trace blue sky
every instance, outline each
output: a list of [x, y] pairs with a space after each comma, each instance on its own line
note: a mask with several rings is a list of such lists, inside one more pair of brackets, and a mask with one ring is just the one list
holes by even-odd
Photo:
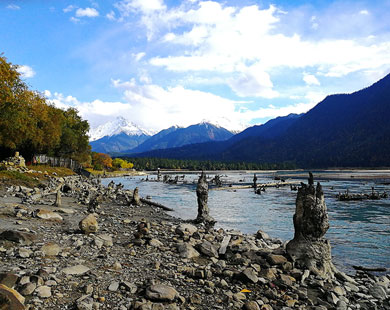
[[305, 112], [329, 94], [351, 92], [370, 85], [390, 72], [390, 0], [376, 1], [289, 1], [285, 0], [267, 1], [243, 0], [209, 1], [188, 0], [178, 1], [150, 0], [86, 0], [82, 1], [48, 0], [11, 1], [3, 0], [0, 4], [0, 50], [12, 63], [19, 64], [26, 82], [34, 89], [43, 93], [58, 107], [75, 106], [94, 128], [121, 115], [146, 129], [159, 130], [174, 125], [187, 126], [206, 119], [230, 129], [241, 129], [245, 126], [262, 123], [277, 116]]

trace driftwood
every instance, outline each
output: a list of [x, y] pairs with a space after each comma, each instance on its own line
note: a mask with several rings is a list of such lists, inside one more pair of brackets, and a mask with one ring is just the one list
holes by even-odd
[[[300, 183], [301, 182], [291, 181], [286, 181], [284, 182], [276, 182], [260, 184], [257, 184], [257, 188], [276, 187], [276, 188], [281, 187], [293, 185], [299, 185]], [[235, 186], [223, 187], [211, 188], [211, 190], [229, 190], [244, 189], [248, 189], [253, 188], [253, 184], [251, 185], [241, 185]]]
[[166, 211], [172, 211], [174, 210], [170, 208], [155, 202], [142, 198], [140, 198], [140, 201], [143, 203], [156, 207], [158, 207]]
[[375, 272], [386, 272], [387, 270], [386, 268], [378, 267], [377, 268], [373, 267], [369, 267], [357, 266], [353, 265], [352, 267], [356, 270], [362, 271]]
[[369, 194], [353, 193], [352, 194], [347, 191], [344, 193], [340, 193], [336, 196], [338, 200], [343, 201], [351, 201], [370, 200], [378, 200], [388, 198], [388, 196], [386, 192], [380, 194], [377, 192], [371, 191], [373, 192]]

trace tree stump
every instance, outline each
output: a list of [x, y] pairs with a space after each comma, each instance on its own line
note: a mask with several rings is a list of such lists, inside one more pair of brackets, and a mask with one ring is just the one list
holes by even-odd
[[214, 225], [215, 221], [209, 214], [209, 209], [207, 204], [208, 198], [208, 184], [206, 180], [206, 176], [204, 172], [202, 170], [202, 173], [198, 181], [197, 189], [196, 191], [197, 195], [198, 209], [198, 214], [196, 220], [196, 222], [200, 223], [204, 223], [210, 225]]
[[318, 182], [315, 188], [312, 174], [310, 174], [309, 185], [304, 184], [299, 188], [296, 201], [296, 210], [293, 218], [295, 231], [294, 239], [289, 242], [286, 247], [287, 252], [298, 266], [308, 269], [315, 274], [320, 276], [325, 279], [329, 279], [334, 277], [334, 273], [337, 271], [331, 260], [331, 249], [330, 242], [323, 237], [329, 228], [329, 224], [327, 210], [321, 185]]

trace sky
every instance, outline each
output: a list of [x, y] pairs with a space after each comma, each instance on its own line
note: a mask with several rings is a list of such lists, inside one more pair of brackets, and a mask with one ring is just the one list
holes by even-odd
[[334, 1], [277, 0], [273, 1], [243, 0], [209, 1], [187, 0], [85, 0], [81, 1], [55, 0], [0, 0], [0, 51], [10, 62], [20, 65], [19, 70], [27, 84], [33, 89], [42, 93], [55, 105], [62, 108], [76, 107], [83, 118], [88, 120], [92, 128], [121, 116], [148, 130], [157, 131], [175, 125], [186, 126], [208, 120], [232, 130], [241, 130], [248, 126], [265, 123], [270, 118], [308, 111], [328, 95], [336, 93], [349, 93], [368, 86], [390, 73], [390, 0]]

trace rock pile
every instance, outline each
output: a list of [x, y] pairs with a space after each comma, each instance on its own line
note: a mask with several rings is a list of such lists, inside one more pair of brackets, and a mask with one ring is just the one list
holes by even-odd
[[[105, 309], [120, 310], [187, 309], [191, 310], [228, 309], [284, 309], [340, 309], [390, 309], [390, 275], [377, 276], [360, 271], [353, 277], [334, 271], [334, 277], [324, 276], [286, 251], [281, 240], [273, 239], [260, 230], [256, 235], [245, 235], [239, 232], [212, 228], [203, 224], [186, 223], [171, 217], [160, 209], [146, 204], [130, 204], [128, 199], [133, 193], [117, 187], [104, 188], [99, 183], [78, 177], [51, 179], [46, 188], [38, 190], [14, 188], [0, 193], [0, 309]], [[316, 205], [322, 205], [319, 188], [301, 192], [305, 206], [315, 198]], [[33, 212], [38, 209], [61, 213], [62, 221], [36, 217]], [[99, 193], [103, 198], [94, 214], [88, 211], [89, 201]], [[90, 221], [85, 225], [78, 224], [92, 215], [99, 227], [85, 234], [83, 228], [93, 226]], [[63, 183], [61, 208], [54, 206], [57, 186]], [[323, 227], [315, 238], [322, 238]], [[302, 228], [307, 237], [309, 231]]]
[[3, 161], [2, 160], [2, 164], [4, 164], [8, 166], [22, 167], [26, 167], [25, 160], [19, 153], [20, 152], [16, 152], [14, 156], [8, 158]]

